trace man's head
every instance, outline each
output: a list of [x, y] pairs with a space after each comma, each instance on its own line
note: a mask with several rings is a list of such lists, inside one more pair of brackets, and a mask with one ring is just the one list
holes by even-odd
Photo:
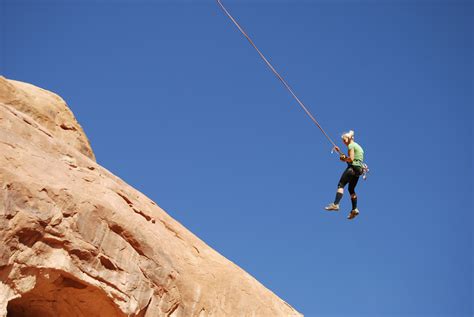
[[349, 130], [351, 131], [345, 133], [341, 135], [342, 141], [343, 139], [344, 144], [348, 145], [354, 138], [354, 132], [353, 130]]

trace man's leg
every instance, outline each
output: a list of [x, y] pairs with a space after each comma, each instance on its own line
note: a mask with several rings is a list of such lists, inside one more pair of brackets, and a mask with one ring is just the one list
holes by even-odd
[[325, 207], [326, 210], [339, 210], [339, 204], [343, 196], [344, 188], [345, 186], [349, 181], [351, 175], [351, 171], [353, 172], [350, 168], [346, 168], [346, 169], [341, 176], [341, 177], [338, 183], [338, 186], [334, 202]]

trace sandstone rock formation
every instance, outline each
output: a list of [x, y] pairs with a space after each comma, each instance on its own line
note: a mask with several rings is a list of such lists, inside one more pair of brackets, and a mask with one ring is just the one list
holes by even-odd
[[29, 84], [12, 80], [8, 80], [0, 75], [0, 102], [9, 106], [22, 113], [25, 121], [24, 122], [30, 124], [38, 124], [43, 129], [42, 132], [61, 141], [74, 148], [91, 159], [96, 160], [87, 138], [84, 132], [72, 113], [62, 98], [55, 94]]
[[0, 78], [0, 316], [253, 316], [300, 316], [300, 314], [240, 268], [213, 250], [172, 218], [151, 200], [96, 163], [86, 135], [62, 99], [56, 95], [31, 85]]

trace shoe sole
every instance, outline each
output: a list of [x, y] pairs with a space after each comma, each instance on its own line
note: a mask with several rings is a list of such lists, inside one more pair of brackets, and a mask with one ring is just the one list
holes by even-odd
[[358, 213], [353, 213], [355, 214], [351, 213], [347, 219], [350, 220], [354, 219], [355, 218], [360, 214]]

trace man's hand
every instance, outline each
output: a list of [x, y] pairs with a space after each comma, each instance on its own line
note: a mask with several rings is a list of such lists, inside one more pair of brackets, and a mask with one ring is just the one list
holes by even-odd
[[335, 151], [339, 153], [341, 153], [340, 148], [338, 146], [334, 146], [333, 150], [334, 148], [334, 152]]
[[346, 155], [341, 153], [340, 156], [340, 160], [344, 162], [346, 162], [347, 158], [347, 156]]

